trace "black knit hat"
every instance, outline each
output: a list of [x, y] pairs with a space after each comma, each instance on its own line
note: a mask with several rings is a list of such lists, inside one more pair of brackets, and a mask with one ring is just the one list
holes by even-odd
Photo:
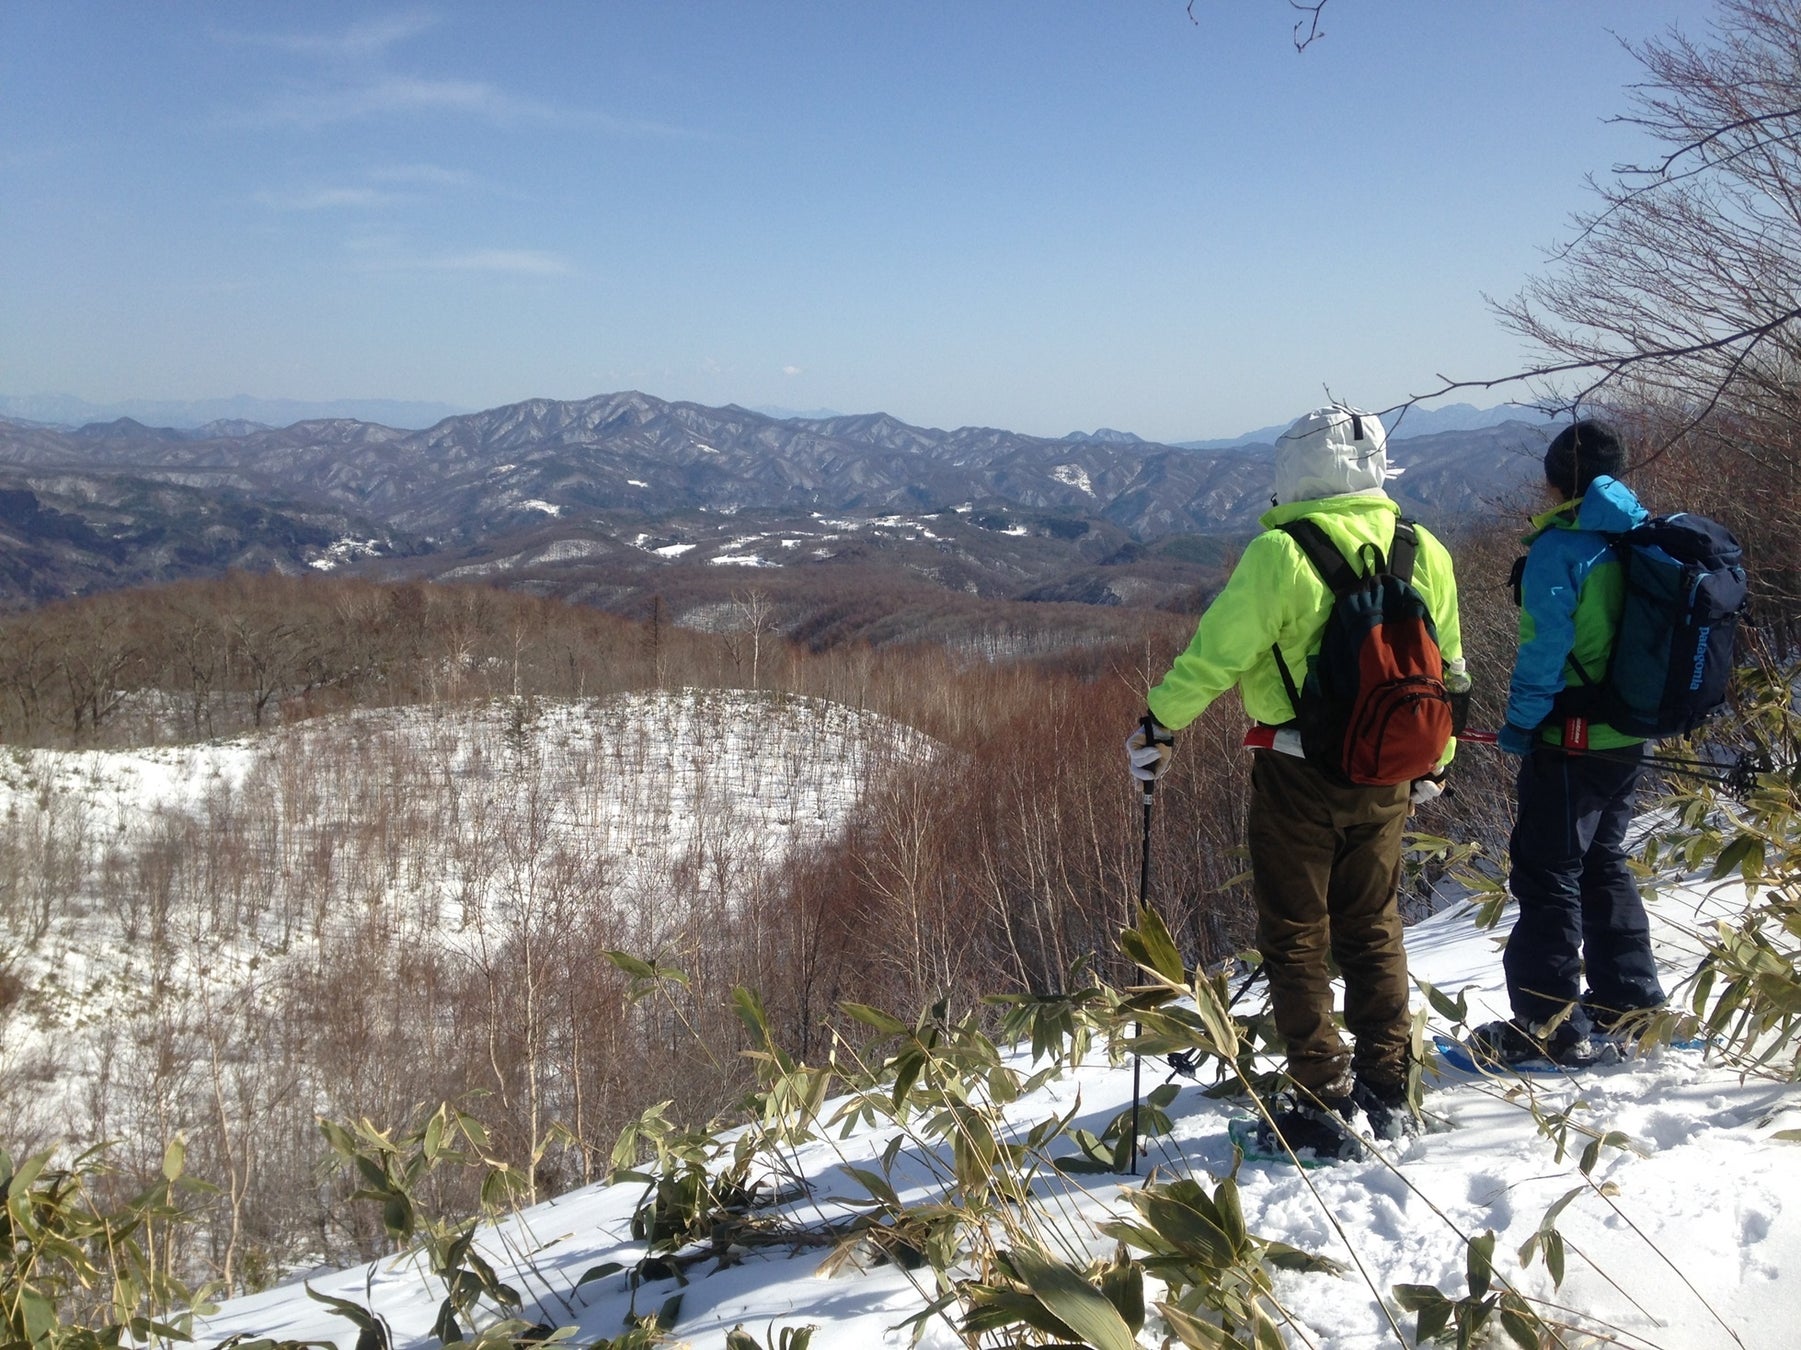
[[1570, 498], [1582, 495], [1595, 478], [1602, 476], [1620, 477], [1627, 468], [1627, 453], [1613, 426], [1598, 420], [1581, 420], [1567, 427], [1552, 440], [1543, 459], [1546, 481]]

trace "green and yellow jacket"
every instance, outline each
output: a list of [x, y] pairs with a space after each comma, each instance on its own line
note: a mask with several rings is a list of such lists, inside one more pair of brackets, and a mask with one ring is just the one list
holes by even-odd
[[[1238, 687], [1246, 714], [1258, 722], [1280, 726], [1296, 717], [1271, 648], [1277, 646], [1298, 684], [1319, 644], [1333, 597], [1302, 548], [1279, 526], [1310, 516], [1351, 560], [1362, 545], [1373, 544], [1388, 556], [1400, 511], [1394, 502], [1380, 493], [1359, 493], [1283, 503], [1259, 518], [1265, 531], [1250, 542], [1224, 588], [1201, 616], [1192, 641], [1149, 695], [1149, 710], [1165, 726], [1176, 731], [1188, 725], [1229, 688]], [[1431, 611], [1450, 689], [1456, 692], [1468, 688], [1462, 653], [1458, 602], [1451, 558], [1441, 543], [1422, 527], [1416, 527], [1418, 543], [1412, 581]]]

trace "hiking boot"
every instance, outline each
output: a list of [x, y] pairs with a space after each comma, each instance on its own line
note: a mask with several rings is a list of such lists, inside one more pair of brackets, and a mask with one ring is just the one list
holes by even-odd
[[1617, 1062], [1620, 1058], [1617, 1047], [1586, 1032], [1572, 1032], [1566, 1024], [1551, 1032], [1537, 1025], [1528, 1028], [1528, 1034], [1543, 1047], [1542, 1056], [1560, 1067], [1572, 1069], [1584, 1069], [1594, 1065]]
[[1510, 1021], [1501, 1020], [1483, 1024], [1472, 1029], [1465, 1038], [1464, 1042], [1473, 1060], [1480, 1064], [1503, 1067], [1543, 1056], [1543, 1048], [1526, 1035], [1522, 1029]]
[[1257, 1139], [1259, 1147], [1277, 1156], [1291, 1151], [1298, 1157], [1310, 1156], [1317, 1159], [1352, 1160], [1363, 1156], [1363, 1149], [1351, 1129], [1348, 1118], [1353, 1106], [1352, 1097], [1320, 1097], [1317, 1102], [1297, 1099], [1286, 1108], [1273, 1113], [1272, 1121], [1258, 1122]]
[[1567, 1069], [1582, 1069], [1610, 1060], [1604, 1050], [1587, 1034], [1571, 1032], [1566, 1024], [1548, 1033], [1543, 1026], [1524, 1028], [1512, 1021], [1494, 1021], [1475, 1028], [1465, 1042], [1476, 1061], [1509, 1067], [1535, 1061], [1545, 1061]]
[[1618, 1012], [1590, 1012], [1595, 1027], [1593, 1038], [1602, 1055], [1603, 1062], [1613, 1063], [1635, 1059], [1647, 1051], [1670, 1046], [1693, 1048], [1705, 1044], [1705, 1036], [1696, 1020], [1671, 1008], [1666, 1002]]
[[1359, 1077], [1353, 1089], [1352, 1100], [1365, 1116], [1371, 1135], [1378, 1140], [1393, 1141], [1418, 1135], [1423, 1129], [1423, 1122], [1409, 1101], [1405, 1084], [1383, 1085]]
[[1668, 1011], [1668, 1003], [1664, 1002], [1620, 1010], [1605, 1008], [1590, 1002], [1585, 998], [1583, 1006], [1594, 1029], [1595, 1036], [1617, 1042], [1636, 1040], [1654, 1014]]

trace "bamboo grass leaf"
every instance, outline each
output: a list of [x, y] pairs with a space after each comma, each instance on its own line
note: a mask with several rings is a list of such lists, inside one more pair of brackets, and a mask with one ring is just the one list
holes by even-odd
[[1103, 1293], [1067, 1264], [1026, 1249], [1015, 1249], [1012, 1253], [1013, 1263], [1026, 1287], [1047, 1309], [1096, 1350], [1138, 1350], [1135, 1336], [1119, 1312]]

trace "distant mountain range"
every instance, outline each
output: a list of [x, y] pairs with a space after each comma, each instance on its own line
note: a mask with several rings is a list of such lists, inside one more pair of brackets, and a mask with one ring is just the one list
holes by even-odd
[[471, 409], [441, 403], [383, 399], [296, 400], [290, 399], [262, 399], [245, 396], [199, 400], [127, 400], [98, 404], [68, 395], [0, 396], [0, 417], [68, 428], [124, 418], [163, 428], [206, 431], [221, 424], [243, 424], [245, 430], [287, 426], [302, 420], [351, 419], [375, 422], [395, 427], [419, 429]]
[[[1482, 409], [1465, 402], [1437, 408], [1414, 407], [1383, 415], [1383, 420], [1391, 441], [1444, 433], [1484, 430], [1513, 423], [1534, 426], [1546, 426], [1552, 420], [1535, 408], [1511, 405]], [[1265, 427], [1230, 439], [1179, 442], [1182, 449], [1212, 450], [1271, 444], [1291, 423], [1284, 422]], [[1096, 436], [1116, 433], [1097, 432]]]
[[[374, 575], [477, 575], [567, 594], [630, 573], [633, 586], [664, 584], [649, 573], [723, 567], [804, 568], [878, 555], [909, 576], [974, 594], [1137, 603], [1151, 592], [1125, 584], [1127, 565], [1161, 575], [1171, 560], [1212, 560], [1267, 507], [1270, 461], [1247, 444], [1195, 451], [1106, 430], [1056, 441], [992, 428], [928, 429], [879, 414], [779, 419], [737, 407], [711, 408], [627, 391], [578, 401], [534, 400], [449, 418], [412, 430], [354, 418], [309, 419], [276, 429], [234, 419], [182, 430], [120, 419], [70, 429], [0, 420], [0, 596], [15, 604], [100, 587], [249, 567], [353, 569]], [[1541, 427], [1507, 423], [1397, 439], [1391, 494], [1429, 522], [1487, 511], [1527, 477], [1545, 441]]]
[[[423, 429], [473, 410], [443, 403], [379, 399], [347, 399], [319, 401], [243, 397], [199, 400], [130, 400], [98, 404], [69, 395], [0, 396], [0, 418], [68, 429], [125, 418], [155, 427], [222, 436], [283, 427], [305, 420], [353, 419], [406, 429]], [[1534, 408], [1510, 405], [1481, 409], [1465, 402], [1432, 409], [1418, 407], [1384, 417], [1392, 440], [1451, 431], [1477, 430], [1517, 421], [1536, 425], [1547, 420]], [[1271, 443], [1287, 427], [1286, 421], [1228, 438], [1172, 442], [1177, 448], [1212, 450]], [[845, 416], [832, 409], [799, 410], [759, 404], [746, 410], [777, 420], [827, 421]], [[1074, 431], [1061, 438], [1065, 441], [1147, 445], [1147, 440], [1129, 431], [1101, 428], [1092, 432]]]

